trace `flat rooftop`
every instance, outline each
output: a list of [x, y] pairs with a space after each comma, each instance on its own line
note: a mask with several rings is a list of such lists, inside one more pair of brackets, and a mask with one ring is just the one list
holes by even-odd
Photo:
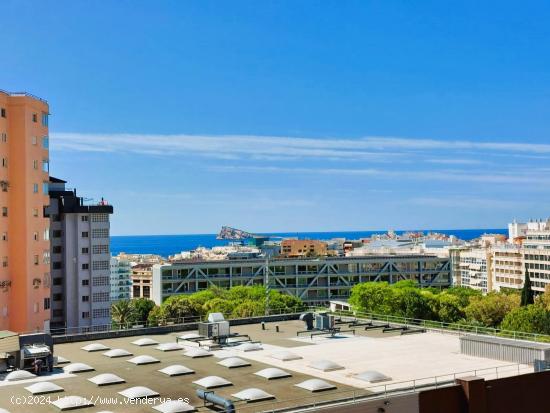
[[[197, 384], [192, 382], [208, 376], [219, 376], [231, 382], [230, 386], [214, 389], [216, 394], [234, 400], [238, 412], [254, 412], [301, 406], [309, 403], [365, 395], [369, 393], [400, 388], [433, 384], [436, 376], [439, 383], [474, 374], [488, 379], [532, 372], [533, 367], [460, 354], [458, 335], [431, 332], [401, 335], [397, 332], [383, 333], [380, 329], [367, 331], [362, 327], [356, 327], [356, 335], [343, 333], [336, 337], [324, 336], [297, 335], [298, 331], [304, 330], [304, 323], [300, 321], [266, 323], [266, 330], [262, 330], [261, 323], [230, 327], [232, 333], [248, 334], [253, 341], [261, 342], [262, 350], [245, 352], [231, 347], [213, 351], [214, 357], [191, 358], [182, 354], [182, 350], [164, 352], [152, 346], [141, 347], [131, 343], [144, 336], [125, 337], [54, 345], [55, 354], [73, 362], [87, 363], [96, 371], [72, 374], [64, 373], [60, 367], [53, 373], [28, 380], [12, 382], [0, 382], [0, 407], [12, 412], [52, 412], [58, 409], [47, 402], [48, 397], [53, 401], [65, 396], [81, 396], [93, 401], [96, 406], [78, 409], [83, 412], [156, 412], [153, 407], [156, 403], [128, 405], [118, 392], [134, 386], [145, 386], [160, 394], [160, 398], [186, 398], [199, 411], [211, 411], [196, 395]], [[144, 365], [135, 365], [126, 361], [132, 357], [109, 358], [101, 353], [105, 351], [89, 352], [80, 349], [90, 343], [100, 343], [112, 349], [125, 349], [135, 356], [148, 355], [158, 359], [159, 363]], [[31, 394], [24, 387], [37, 381], [50, 381], [62, 387], [65, 391], [44, 396], [45, 401], [34, 405], [13, 403], [12, 400], [26, 400]], [[232, 395], [248, 388], [259, 388], [274, 396], [273, 400], [254, 403], [239, 401]], [[335, 389], [313, 393], [294, 385], [313, 378], [321, 379], [333, 385]], [[98, 386], [86, 380], [101, 373], [112, 373], [124, 379], [126, 383]], [[287, 378], [268, 380], [253, 374], [268, 367], [277, 367], [293, 375]], [[171, 377], [157, 371], [173, 364], [180, 364], [194, 370], [194, 374]], [[216, 363], [232, 355], [250, 362], [250, 366], [229, 369]], [[372, 370], [378, 371], [389, 378], [385, 382], [373, 383], [361, 380], [355, 375]], [[311, 362], [329, 360], [344, 368], [334, 371], [322, 371], [310, 367]], [[183, 332], [146, 336], [162, 343], [175, 343], [177, 337], [191, 332]], [[282, 351], [288, 351], [302, 358], [288, 361], [275, 360], [272, 355]], [[198, 344], [179, 340], [186, 349], [197, 348]]]

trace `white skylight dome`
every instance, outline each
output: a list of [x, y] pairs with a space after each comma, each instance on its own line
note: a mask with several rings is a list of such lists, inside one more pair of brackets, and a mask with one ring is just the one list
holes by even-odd
[[293, 353], [289, 351], [283, 351], [271, 354], [271, 357], [282, 361], [289, 361], [302, 359], [303, 357], [297, 354]]
[[206, 350], [199, 348], [192, 348], [183, 353], [186, 356], [193, 358], [197, 358], [213, 356], [214, 355], [210, 352]]
[[138, 365], [144, 365], [149, 364], [158, 363], [161, 361], [149, 355], [140, 355], [127, 360], [129, 362]]
[[189, 333], [179, 336], [179, 339], [183, 340], [187, 340], [199, 338], [201, 337], [199, 334], [195, 333]]
[[240, 400], [243, 400], [249, 402], [267, 400], [276, 398], [273, 395], [268, 393], [263, 390], [256, 388], [249, 388], [231, 395]]
[[241, 359], [237, 357], [230, 357], [222, 360], [217, 363], [218, 364], [228, 368], [236, 368], [249, 366], [252, 364], [249, 362]]
[[102, 354], [110, 358], [115, 358], [122, 357], [131, 356], [134, 354], [124, 349], [120, 349], [119, 348], [115, 349], [112, 349]]
[[153, 409], [163, 413], [178, 413], [195, 412], [196, 408], [189, 404], [182, 401], [176, 400], [172, 400], [153, 407]]
[[277, 368], [267, 368], [262, 370], [255, 373], [254, 374], [265, 378], [269, 380], [283, 378], [292, 376], [291, 374], [281, 369]]
[[95, 370], [94, 369], [94, 368], [84, 363], [73, 363], [63, 367], [64, 372], [69, 373], [86, 372]]
[[177, 343], [173, 342], [168, 342], [170, 343], [162, 343], [155, 347], [155, 349], [162, 351], [174, 351], [183, 349], [183, 346]]
[[314, 369], [326, 372], [328, 371], [332, 371], [344, 369], [344, 367], [332, 361], [328, 360], [317, 360], [309, 364], [309, 367], [314, 368]]
[[230, 381], [218, 376], [208, 376], [199, 380], [192, 382], [202, 387], [207, 389], [221, 387], [233, 385]]
[[69, 363], [70, 363], [70, 360], [65, 358], [61, 356], [56, 356], [56, 365], [64, 364]]
[[0, 413], [11, 413], [9, 411], [4, 409], [0, 408]]
[[103, 373], [105, 374], [100, 374], [88, 379], [88, 381], [89, 381], [99, 386], [102, 386], [115, 384], [124, 383], [125, 381], [124, 379], [114, 374], [110, 373]]
[[165, 374], [169, 376], [177, 376], [189, 374], [193, 374], [194, 370], [188, 368], [182, 365], [180, 365], [174, 364], [176, 365], [171, 365], [164, 368], [158, 371]]
[[66, 396], [50, 403], [54, 405], [62, 411], [66, 410], [70, 410], [88, 407], [94, 406], [94, 404], [89, 400], [83, 397], [77, 396]]
[[51, 393], [64, 391], [64, 389], [60, 386], [51, 382], [46, 381], [42, 382], [38, 382], [24, 388], [34, 395], [37, 395]]
[[334, 389], [337, 387], [331, 384], [330, 384], [323, 380], [319, 379], [310, 379], [295, 385], [297, 387], [299, 387], [308, 390], [312, 392], [324, 391]]
[[262, 347], [260, 343], [243, 343], [235, 347], [235, 349], [245, 352], [251, 351], [255, 351], [262, 350]]
[[9, 373], [5, 376], [4, 381], [14, 381], [30, 379], [36, 377], [35, 375], [25, 370], [17, 370]]
[[159, 344], [159, 342], [153, 339], [149, 338], [141, 338], [132, 342], [132, 344], [139, 346], [147, 346]]
[[102, 351], [109, 350], [110, 348], [100, 343], [92, 343], [80, 348], [83, 350], [89, 352]]
[[371, 371], [366, 371], [355, 375], [356, 378], [365, 381], [372, 383], [373, 383], [392, 380], [391, 377], [387, 376], [380, 372], [373, 370], [369, 370]]
[[155, 397], [159, 396], [159, 393], [146, 387], [142, 386], [136, 386], [124, 390], [118, 393], [125, 397], [129, 399], [138, 399], [148, 397]]

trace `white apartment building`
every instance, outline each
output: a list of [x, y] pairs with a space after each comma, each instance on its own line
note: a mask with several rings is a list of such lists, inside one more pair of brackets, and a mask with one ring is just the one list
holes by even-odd
[[460, 280], [460, 285], [469, 287], [486, 293], [492, 290], [491, 265], [491, 258], [490, 249], [484, 246], [483, 247], [460, 250], [458, 257], [458, 262], [457, 266], [453, 266], [455, 271], [460, 272], [455, 278]]
[[110, 282], [111, 302], [130, 299], [131, 297], [131, 288], [132, 284], [131, 280], [132, 268], [130, 260], [120, 257], [112, 257], [110, 261]]
[[550, 282], [550, 218], [546, 221], [538, 221], [536, 228], [528, 229], [525, 234], [525, 238], [523, 241], [523, 259], [531, 279], [534, 291], [539, 292], [544, 292], [545, 288]]
[[46, 209], [50, 218], [51, 266], [52, 287], [51, 292], [51, 330], [63, 330], [69, 333], [99, 331], [110, 326], [111, 322], [110, 309], [111, 300], [110, 269], [110, 226], [109, 217], [113, 212], [113, 207], [104, 202], [94, 205], [85, 205], [83, 198], [76, 196], [76, 190], [66, 190], [64, 181], [50, 177], [50, 206]]

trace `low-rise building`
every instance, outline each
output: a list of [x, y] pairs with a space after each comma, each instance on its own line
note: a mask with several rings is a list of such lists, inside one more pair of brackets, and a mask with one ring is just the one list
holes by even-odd
[[286, 257], [292, 258], [299, 257], [310, 257], [327, 256], [327, 243], [323, 241], [316, 240], [312, 240], [304, 239], [306, 240], [292, 239], [286, 239], [281, 241], [281, 256]]
[[131, 279], [132, 289], [131, 298], [145, 298], [152, 299], [152, 272], [153, 264], [142, 263], [133, 266], [131, 270]]

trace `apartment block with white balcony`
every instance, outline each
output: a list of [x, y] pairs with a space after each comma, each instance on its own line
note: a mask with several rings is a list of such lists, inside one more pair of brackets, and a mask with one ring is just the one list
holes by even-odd
[[132, 268], [131, 263], [129, 260], [119, 257], [112, 257], [110, 261], [110, 268], [111, 302], [130, 299], [131, 298], [131, 294], [132, 280], [131, 282]]

